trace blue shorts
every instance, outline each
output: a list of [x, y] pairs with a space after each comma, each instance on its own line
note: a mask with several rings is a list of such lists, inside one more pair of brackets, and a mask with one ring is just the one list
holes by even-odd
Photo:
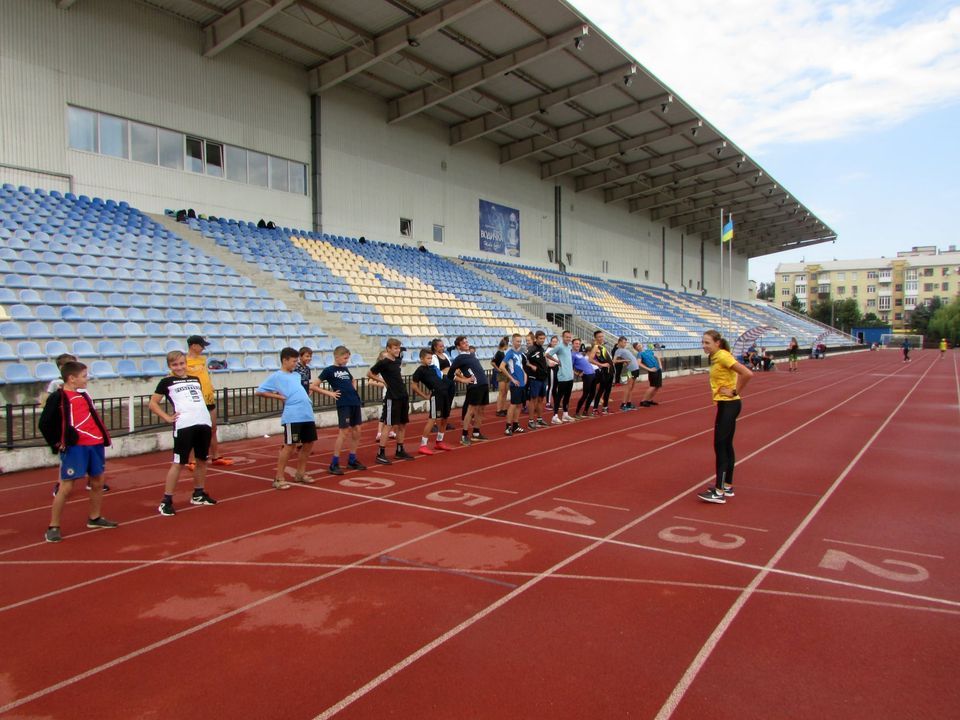
[[547, 391], [546, 382], [534, 379], [530, 379], [528, 382], [529, 392], [529, 399], [536, 399], [547, 396]]
[[95, 477], [103, 474], [105, 466], [105, 449], [103, 444], [91, 446], [78, 445], [69, 447], [60, 454], [61, 463], [60, 472], [60, 481], [72, 481], [80, 479], [86, 476]]
[[518, 386], [511, 383], [510, 388], [510, 405], [523, 405], [526, 398], [526, 386]]
[[354, 405], [350, 406], [337, 406], [338, 420], [338, 426], [342, 429], [360, 426], [363, 422], [361, 405]]

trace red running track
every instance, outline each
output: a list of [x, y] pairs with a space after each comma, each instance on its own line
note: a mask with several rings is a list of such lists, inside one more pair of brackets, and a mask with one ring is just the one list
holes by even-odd
[[[952, 670], [960, 640], [960, 527], [956, 520], [956, 469], [960, 455], [960, 367], [957, 356], [922, 351], [907, 365], [892, 351], [801, 362], [801, 372], [758, 374], [747, 391], [737, 433], [737, 496], [722, 506], [699, 503], [694, 494], [712, 480], [712, 409], [703, 375], [667, 380], [659, 406], [505, 438], [499, 421], [486, 423], [491, 442], [338, 478], [325, 474], [333, 434], [324, 431], [311, 464], [319, 483], [279, 493], [269, 488], [278, 440], [247, 441], [228, 446], [238, 465], [209, 472], [208, 491], [222, 501], [215, 507], [185, 506], [189, 479], [178, 489], [176, 518], [157, 515], [166, 455], [109, 460], [105, 515], [123, 523], [117, 531], [83, 530], [86, 500], [79, 491], [65, 511], [63, 544], [43, 544], [53, 470], [0, 477], [0, 638], [0, 715], [5, 717], [300, 718], [933, 718], [957, 717], [960, 697]], [[373, 459], [371, 424], [360, 459]]]

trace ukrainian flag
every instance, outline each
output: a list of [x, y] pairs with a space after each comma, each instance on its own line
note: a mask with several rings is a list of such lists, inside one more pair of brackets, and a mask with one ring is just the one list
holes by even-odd
[[731, 215], [728, 220], [723, 226], [721, 239], [723, 243], [730, 242], [733, 238], [734, 231], [733, 228], [733, 220]]

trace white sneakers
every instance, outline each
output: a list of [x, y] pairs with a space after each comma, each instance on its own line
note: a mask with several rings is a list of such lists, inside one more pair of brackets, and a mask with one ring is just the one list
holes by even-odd
[[554, 425], [558, 425], [562, 423], [562, 422], [559, 415], [554, 415], [552, 419], [551, 420], [551, 424]]
[[570, 414], [565, 412], [562, 418], [562, 422], [568, 423], [575, 422], [574, 418], [569, 415]]

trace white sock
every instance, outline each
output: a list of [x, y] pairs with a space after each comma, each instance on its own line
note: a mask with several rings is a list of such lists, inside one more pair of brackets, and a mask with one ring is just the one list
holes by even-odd
[[421, 437], [421, 440], [420, 445], [423, 446], [427, 446], [429, 441], [427, 437]]

